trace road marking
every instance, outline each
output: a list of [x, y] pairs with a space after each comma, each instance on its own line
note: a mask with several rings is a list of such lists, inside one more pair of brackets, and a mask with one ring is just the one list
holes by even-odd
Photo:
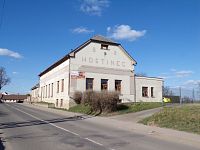
[[[33, 115], [19, 109], [15, 107], [11, 106], [9, 106], [21, 112], [34, 118], [41, 121], [51, 125], [55, 127], [70, 133], [74, 135], [78, 136], [80, 135], [76, 133], [61, 127], [56, 125], [52, 123], [49, 123], [49, 122], [39, 118]], [[7, 105], [7, 104], [6, 103], [6, 105]]]
[[98, 145], [103, 146], [103, 144], [97, 142], [91, 139], [87, 138], [84, 138], [87, 140]]
[[[87, 138], [82, 138], [79, 134], [74, 132], [61, 127], [56, 125], [52, 123], [49, 123], [49, 122], [39, 118], [33, 115], [19, 109], [13, 106], [6, 104], [7, 106], [12, 107], [12, 108], [17, 110], [23, 113], [36, 119], [46, 123], [57, 128], [65, 131], [74, 135], [78, 136], [78, 137], [89, 141], [97, 145], [102, 146], [104, 145], [100, 143], [91, 139]], [[108, 149], [112, 150], [116, 150], [114, 149], [112, 149], [108, 148]]]

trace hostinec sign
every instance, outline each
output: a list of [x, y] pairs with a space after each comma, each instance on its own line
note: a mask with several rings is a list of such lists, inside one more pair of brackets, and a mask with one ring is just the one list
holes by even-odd
[[120, 67], [125, 67], [126, 65], [127, 64], [123, 61], [119, 61], [110, 59], [111, 60], [98, 58], [86, 57], [82, 57], [82, 62], [93, 63], [94, 64], [98, 64], [111, 66], [115, 67], [113, 66]]

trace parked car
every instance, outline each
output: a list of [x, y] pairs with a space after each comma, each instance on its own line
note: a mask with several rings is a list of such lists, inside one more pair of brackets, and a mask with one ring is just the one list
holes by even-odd
[[168, 103], [172, 102], [171, 101], [171, 99], [169, 98], [163, 97], [163, 102]]

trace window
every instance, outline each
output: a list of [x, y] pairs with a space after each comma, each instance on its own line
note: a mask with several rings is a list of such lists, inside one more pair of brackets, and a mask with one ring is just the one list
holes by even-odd
[[101, 44], [101, 49], [108, 50], [108, 45], [104, 44]]
[[49, 99], [50, 97], [50, 85], [49, 83], [48, 94]]
[[154, 97], [154, 87], [151, 87], [151, 97]]
[[108, 90], [108, 79], [101, 79], [101, 90]]
[[93, 90], [93, 78], [86, 78], [86, 90]]
[[142, 87], [142, 96], [144, 97], [148, 97], [148, 87]]
[[58, 99], [56, 99], [56, 107], [58, 107]]
[[59, 81], [57, 81], [57, 93], [59, 93]]
[[53, 97], [53, 84], [52, 82], [51, 91], [51, 97]]
[[121, 92], [121, 80], [115, 80], [115, 91]]
[[60, 107], [63, 107], [63, 99], [61, 99], [60, 103]]
[[65, 91], [64, 90], [64, 79], [62, 79], [61, 84], [61, 92]]
[[46, 86], [46, 99], [47, 97], [47, 84]]

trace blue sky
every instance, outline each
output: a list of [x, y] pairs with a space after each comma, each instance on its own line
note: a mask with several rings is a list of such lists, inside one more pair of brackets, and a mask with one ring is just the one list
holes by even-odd
[[[38, 82], [38, 74], [67, 53], [94, 35], [99, 34], [109, 37], [122, 44], [125, 49], [137, 60], [136, 72], [143, 72], [150, 76], [164, 77], [166, 85], [173, 87], [180, 86], [191, 88], [195, 86], [200, 80], [199, 57], [200, 59], [200, 0], [126, 0], [122, 1], [118, 0], [62, 0], [5, 0], [5, 5], [2, 25], [0, 29], [0, 66], [5, 67], [12, 81], [10, 85], [7, 86], [2, 90], [14, 93], [25, 93], [29, 91], [32, 86]], [[3, 0], [0, 0], [0, 15], [2, 15], [2, 8]]]

